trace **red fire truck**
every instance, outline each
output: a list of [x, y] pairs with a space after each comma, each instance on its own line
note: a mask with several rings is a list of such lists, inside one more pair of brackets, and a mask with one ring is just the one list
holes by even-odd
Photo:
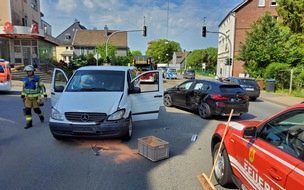
[[[155, 64], [151, 58], [152, 57], [144, 56], [134, 56], [133, 59], [132, 63], [138, 70], [138, 74], [140, 74], [147, 71], [155, 70]], [[157, 78], [154, 74], [155, 73], [151, 73], [140, 77], [140, 80], [143, 82], [154, 82], [158, 79]]]

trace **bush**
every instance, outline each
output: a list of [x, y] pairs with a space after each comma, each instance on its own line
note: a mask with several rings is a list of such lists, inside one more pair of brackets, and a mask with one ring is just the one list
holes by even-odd
[[290, 81], [290, 77], [286, 77], [290, 71], [290, 65], [285, 63], [271, 63], [266, 67], [265, 72], [263, 78], [266, 79], [275, 79], [276, 81], [276, 88], [279, 89], [285, 89], [289, 87]]

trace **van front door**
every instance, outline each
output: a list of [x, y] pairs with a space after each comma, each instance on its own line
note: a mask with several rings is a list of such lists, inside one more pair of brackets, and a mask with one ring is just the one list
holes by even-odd
[[146, 83], [140, 82], [141, 93], [130, 94], [132, 103], [132, 117], [133, 121], [135, 121], [157, 119], [159, 114], [160, 106], [163, 105], [163, 83], [162, 72], [158, 70], [154, 70], [152, 71], [148, 71], [139, 75], [131, 81], [135, 82], [143, 76], [152, 73], [156, 79], [154, 83]]

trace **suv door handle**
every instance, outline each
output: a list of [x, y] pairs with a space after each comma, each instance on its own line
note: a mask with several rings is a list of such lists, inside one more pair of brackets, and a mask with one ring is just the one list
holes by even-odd
[[154, 97], [156, 98], [160, 97], [164, 97], [161, 95], [155, 95]]

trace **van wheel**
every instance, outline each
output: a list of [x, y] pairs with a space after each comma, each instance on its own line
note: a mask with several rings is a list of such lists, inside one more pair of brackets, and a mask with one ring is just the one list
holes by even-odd
[[220, 142], [215, 145], [215, 146], [212, 154], [214, 166], [215, 167], [214, 171], [214, 175], [216, 180], [221, 186], [226, 187], [231, 187], [233, 186], [232, 177], [231, 179], [232, 174], [232, 170], [230, 164], [229, 158], [226, 150], [223, 144], [219, 153], [217, 162], [215, 164], [214, 162], [220, 146]]
[[133, 131], [133, 125], [132, 118], [130, 115], [128, 127], [128, 131], [126, 135], [125, 136], [124, 135], [122, 139], [125, 141], [127, 141], [131, 139]]
[[198, 105], [198, 110], [200, 117], [204, 119], [208, 119], [212, 117], [210, 106], [206, 103], [205, 102], [201, 102], [199, 106]]
[[164, 99], [164, 105], [167, 107], [171, 107], [172, 105], [172, 100], [170, 94], [165, 94]]

